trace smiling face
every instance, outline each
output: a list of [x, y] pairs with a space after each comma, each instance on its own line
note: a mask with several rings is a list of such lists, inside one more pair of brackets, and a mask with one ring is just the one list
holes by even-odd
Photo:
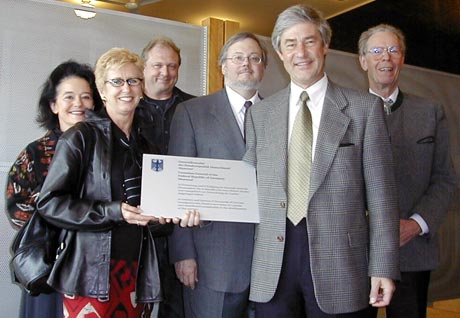
[[283, 63], [286, 70], [290, 74], [291, 81], [303, 88], [307, 88], [322, 78], [324, 73], [325, 57], [328, 51], [328, 45], [324, 45], [318, 28], [315, 24], [308, 22], [296, 24], [284, 31], [280, 38], [280, 51], [278, 54]]
[[238, 55], [244, 57], [244, 61], [240, 64], [236, 63], [230, 59], [226, 59], [222, 64], [221, 69], [224, 76], [225, 84], [246, 98], [250, 98], [258, 88], [263, 78], [265, 67], [263, 61], [259, 64], [251, 62], [247, 57], [254, 56], [262, 57], [262, 50], [256, 41], [250, 38], [246, 38], [235, 43], [228, 48], [227, 58], [231, 58]]
[[101, 92], [101, 96], [104, 101], [107, 112], [112, 119], [128, 116], [133, 116], [135, 110], [143, 94], [143, 86], [142, 82], [138, 85], [128, 85], [126, 80], [135, 78], [142, 79], [143, 77], [142, 70], [136, 65], [131, 62], [120, 67], [112, 67], [107, 70], [105, 80], [119, 79], [124, 80], [124, 84], [118, 87], [114, 87], [111, 83], [107, 82], [105, 83]]
[[[404, 52], [397, 54], [390, 54], [385, 50], [381, 55], [374, 55], [367, 52], [359, 57], [360, 63], [363, 70], [367, 72], [370, 88], [383, 97], [388, 97], [396, 88], [399, 75], [404, 63]], [[376, 47], [380, 47], [387, 48], [393, 46], [401, 46], [396, 35], [391, 32], [379, 32], [372, 35], [367, 41], [366, 50]]]
[[76, 123], [85, 119], [85, 110], [94, 108], [94, 104], [92, 92], [89, 83], [83, 78], [72, 76], [73, 77], [68, 77], [62, 80], [56, 89], [56, 96], [55, 101], [51, 103], [50, 107], [53, 113], [58, 116], [60, 130], [65, 131]]
[[179, 56], [172, 48], [161, 44], [153, 47], [148, 53], [147, 59], [145, 63], [144, 73], [145, 79], [145, 92], [148, 97], [155, 99], [166, 99], [171, 97], [173, 89], [178, 80], [179, 64]]

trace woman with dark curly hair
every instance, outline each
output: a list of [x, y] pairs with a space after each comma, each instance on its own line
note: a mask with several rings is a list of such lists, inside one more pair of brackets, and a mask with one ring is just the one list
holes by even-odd
[[[63, 132], [76, 123], [85, 119], [86, 109], [99, 110], [103, 105], [97, 89], [93, 72], [90, 66], [72, 61], [67, 61], [57, 66], [50, 74], [43, 86], [39, 101], [37, 121], [39, 125], [47, 130], [45, 135], [29, 144], [19, 155], [10, 170], [7, 178], [6, 203], [8, 216], [13, 227], [17, 229], [23, 226], [35, 211], [37, 198], [46, 176], [59, 138]], [[62, 299], [58, 293], [44, 294], [37, 296], [31, 296], [23, 291], [21, 303], [20, 317], [29, 318], [62, 318]]]

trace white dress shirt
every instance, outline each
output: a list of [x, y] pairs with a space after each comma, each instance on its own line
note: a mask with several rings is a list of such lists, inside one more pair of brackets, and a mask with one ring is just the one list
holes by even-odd
[[247, 101], [251, 101], [254, 104], [260, 100], [259, 96], [258, 91], [249, 99], [247, 100], [231, 88], [229, 86], [225, 86], [226, 92], [236, 120], [240, 129], [242, 136], [244, 136], [244, 121], [246, 109], [243, 104]]
[[303, 91], [306, 91], [309, 97], [307, 105], [311, 113], [313, 130], [312, 157], [312, 161], [313, 163], [316, 146], [316, 144], [323, 106], [328, 82], [326, 74], [314, 84], [306, 89], [303, 89], [291, 81], [291, 87], [289, 105], [289, 122], [288, 145], [290, 140], [295, 119], [301, 105], [300, 96]]

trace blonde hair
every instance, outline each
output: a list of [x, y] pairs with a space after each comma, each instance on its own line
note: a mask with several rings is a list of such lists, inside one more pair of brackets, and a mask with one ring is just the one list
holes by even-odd
[[177, 46], [173, 41], [173, 40], [165, 36], [160, 36], [153, 38], [144, 48], [141, 54], [141, 58], [146, 62], [147, 62], [149, 53], [154, 47], [159, 46], [169, 47], [170, 48], [177, 54], [179, 62], [179, 67], [181, 64], [181, 59], [180, 50]]
[[142, 59], [136, 54], [124, 48], [112, 48], [100, 56], [96, 63], [94, 72], [96, 79], [96, 84], [99, 91], [101, 92], [105, 83], [107, 73], [110, 68], [120, 68], [128, 64], [132, 64], [136, 65], [139, 69], [141, 74], [143, 73], [144, 63]]

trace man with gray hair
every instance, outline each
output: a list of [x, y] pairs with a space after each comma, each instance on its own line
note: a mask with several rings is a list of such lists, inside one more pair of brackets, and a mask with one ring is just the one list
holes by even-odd
[[[449, 152], [449, 141], [447, 120], [442, 105], [401, 91], [398, 86], [399, 75], [404, 63], [406, 48], [404, 34], [392, 25], [380, 24], [362, 33], [359, 40], [359, 59], [362, 69], [367, 72], [370, 93], [379, 96], [384, 102], [387, 123], [391, 139], [399, 197], [400, 237], [400, 258], [401, 280], [396, 283], [396, 290], [391, 303], [386, 309], [387, 317], [396, 318], [425, 318], [430, 277], [430, 272], [438, 266], [438, 245], [436, 233], [443, 221], [454, 193], [456, 180]], [[377, 311], [373, 310], [372, 318], [377, 316]]]
[[378, 307], [386, 306], [390, 302], [394, 289], [394, 280], [399, 278], [398, 234], [399, 230], [398, 209], [390, 142], [386, 128], [381, 100], [370, 94], [341, 87], [333, 83], [323, 71], [331, 37], [330, 27], [320, 13], [307, 5], [297, 5], [288, 8], [279, 15], [272, 36], [272, 43], [291, 78], [289, 86], [252, 107], [247, 115], [246, 133], [247, 151], [243, 159], [257, 168], [260, 222], [256, 227], [251, 277], [250, 300], [254, 301], [256, 318], [297, 317], [327, 318], [334, 317], [366, 317], [368, 303]]
[[[250, 106], [260, 100], [258, 89], [262, 80], [267, 63], [266, 51], [257, 37], [250, 33], [238, 33], [230, 38], [222, 48], [219, 58], [219, 63], [224, 78], [225, 88], [213, 94], [193, 99], [178, 105], [171, 126], [171, 136], [169, 148], [169, 155], [222, 159], [241, 160], [245, 152], [244, 131], [245, 114]], [[169, 241], [171, 262], [175, 263], [177, 276], [183, 284], [185, 314], [186, 318], [244, 318], [247, 312], [251, 264], [254, 235], [254, 224], [230, 222], [207, 222], [200, 228], [182, 230], [176, 226]]]

